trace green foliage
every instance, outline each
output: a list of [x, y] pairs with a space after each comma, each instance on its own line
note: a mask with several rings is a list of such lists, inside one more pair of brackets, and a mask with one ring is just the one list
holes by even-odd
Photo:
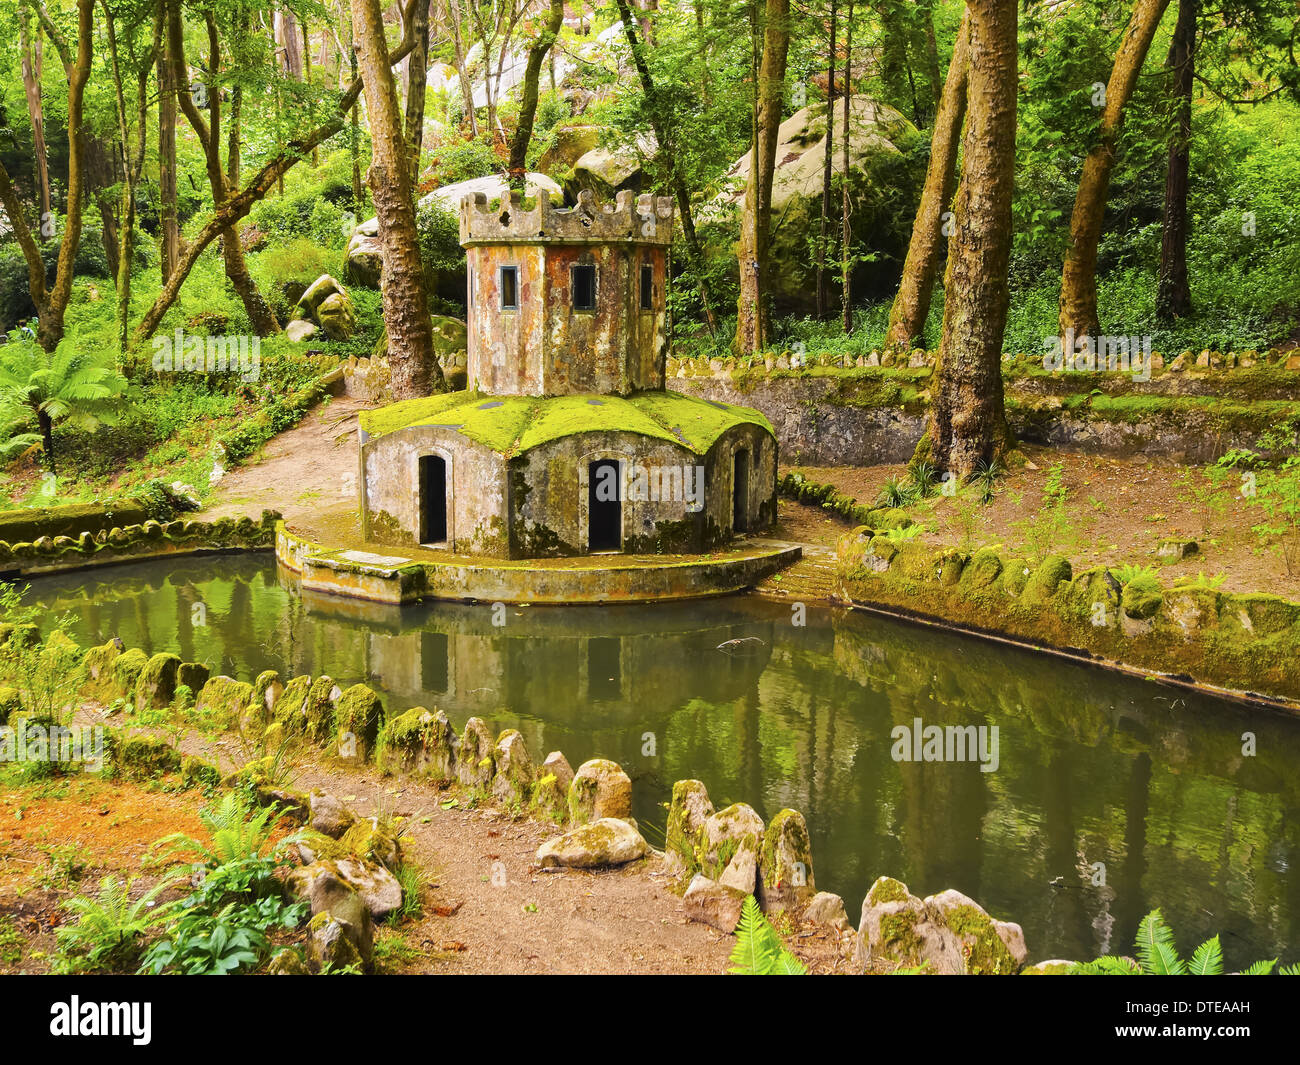
[[177, 903], [155, 904], [157, 897], [176, 883], [174, 879], [164, 880], [132, 902], [130, 895], [135, 880], [124, 882], [113, 876], [102, 879], [98, 898], [77, 896], [63, 905], [76, 919], [74, 923], [61, 926], [56, 931], [56, 940], [60, 953], [56, 967], [65, 972], [123, 972], [132, 970], [140, 957], [142, 939], [152, 930], [170, 916]]
[[[1146, 915], [1140, 923], [1135, 945], [1137, 960], [1112, 956], [1106, 956], [1072, 966], [1070, 972], [1075, 975], [1223, 975], [1224, 964], [1219, 936], [1215, 935], [1198, 946], [1189, 961], [1180, 957], [1172, 931], [1158, 908]], [[1255, 962], [1241, 971], [1241, 975], [1268, 975], [1277, 966], [1277, 958]], [[1300, 965], [1290, 965], [1279, 971], [1284, 975], [1300, 974]]]
[[1049, 470], [1042, 493], [1040, 506], [1032, 516], [1013, 523], [1012, 527], [1022, 535], [1030, 558], [1039, 565], [1050, 555], [1061, 552], [1062, 548], [1073, 535], [1073, 524], [1066, 506], [1069, 491], [1063, 483], [1064, 465], [1056, 462]]
[[1293, 576], [1300, 574], [1300, 457], [1291, 454], [1277, 469], [1260, 471], [1256, 495], [1250, 500], [1267, 514], [1267, 519], [1252, 527], [1257, 536], [1274, 543], [1277, 550], [1282, 554], [1288, 575]]
[[490, 145], [482, 141], [464, 140], [431, 147], [429, 166], [422, 179], [429, 187], [434, 188], [500, 173], [503, 169], [503, 164]]
[[157, 843], [168, 855], [183, 851], [196, 853], [212, 869], [232, 867], [231, 864], [264, 857], [270, 849], [270, 841], [278, 808], [274, 806], [254, 807], [243, 793], [233, 790], [225, 793], [219, 802], [200, 811], [199, 818], [209, 835], [205, 841], [180, 833], [172, 834]]
[[732, 967], [727, 971], [737, 975], [806, 975], [807, 971], [802, 963], [786, 949], [781, 938], [762, 912], [754, 897], [750, 895], [745, 899], [740, 919], [735, 930], [736, 941], [730, 960]]

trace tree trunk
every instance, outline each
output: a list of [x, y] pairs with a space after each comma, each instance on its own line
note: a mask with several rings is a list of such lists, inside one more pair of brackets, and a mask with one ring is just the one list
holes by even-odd
[[473, 100], [473, 89], [466, 68], [464, 41], [461, 33], [462, 17], [458, 0], [447, 0], [448, 18], [452, 28], [455, 61], [462, 97], [463, 110], [470, 125], [470, 139], [477, 139], [478, 135], [477, 121]]
[[1097, 308], [1096, 281], [1096, 264], [1110, 178], [1116, 160], [1115, 149], [1125, 106], [1132, 93], [1152, 40], [1169, 0], [1136, 0], [1132, 15], [1119, 48], [1108, 84], [1101, 119], [1100, 138], [1085, 159], [1070, 223], [1070, 244], [1064, 261], [1059, 306], [1059, 328], [1061, 337], [1096, 337], [1100, 331]]
[[[359, 118], [360, 104], [359, 98], [354, 101], [350, 111], [350, 154], [353, 200], [353, 210], [359, 220], [365, 201], [360, 169], [360, 141]], [[350, 71], [353, 81], [357, 80], [359, 74], [355, 48], [349, 48]]]
[[843, 84], [843, 117], [841, 235], [841, 320], [843, 332], [847, 335], [852, 332], [852, 265], [851, 258], [852, 244], [850, 191], [849, 175], [851, 102], [852, 93], [853, 0], [849, 0], [846, 15], [846, 49]]
[[968, 20], [964, 17], [956, 39], [952, 60], [937, 113], [927, 174], [912, 232], [899, 289], [892, 307], [886, 344], [895, 350], [905, 350], [923, 334], [930, 307], [935, 277], [947, 246], [943, 218], [951, 203], [956, 181], [956, 165], [967, 101]]
[[[158, 122], [159, 134], [159, 183], [161, 240], [160, 245], [160, 267], [162, 283], [165, 287], [176, 269], [180, 258], [180, 240], [177, 199], [176, 124], [177, 116], [176, 87], [172, 85], [169, 73], [172, 66], [165, 47], [159, 53], [157, 60], [157, 78], [159, 89]], [[159, 0], [157, 17], [165, 26], [168, 16], [167, 12], [174, 0]]]
[[538, 101], [538, 86], [542, 64], [558, 36], [564, 18], [564, 0], [551, 0], [548, 19], [541, 33], [529, 48], [523, 82], [519, 116], [515, 133], [511, 142], [508, 172], [511, 187], [523, 191], [525, 187], [526, 158], [534, 124]]
[[296, 17], [292, 13], [277, 11], [274, 16], [273, 24], [276, 42], [282, 52], [284, 69], [294, 80], [302, 81], [303, 75], [302, 58], [303, 54]]
[[687, 257], [698, 283], [698, 290], [706, 326], [711, 336], [716, 336], [718, 328], [709, 290], [703, 271], [703, 255], [695, 228], [688, 187], [681, 171], [673, 148], [672, 129], [667, 116], [660, 105], [658, 91], [646, 61], [643, 46], [637, 35], [627, 0], [616, 0], [624, 33], [636, 68], [646, 102], [646, 111], [660, 151], [669, 168], [672, 187], [687, 249]]
[[755, 124], [751, 171], [747, 182], [738, 255], [740, 281], [734, 349], [741, 354], [750, 354], [762, 350], [768, 342], [768, 318], [766, 273], [771, 219], [771, 200], [778, 132], [783, 108], [786, 65], [790, 34], [789, 0], [766, 0], [762, 59], [756, 83]]
[[931, 417], [926, 439], [918, 446], [917, 455], [964, 480], [1005, 448], [1011, 438], [1005, 420], [1001, 366], [1002, 344], [1009, 300], [1007, 273], [1011, 242], [1011, 203], [1014, 178], [1018, 78], [1017, 49], [1017, 0], [970, 0], [967, 7], [969, 40], [968, 111], [964, 151], [964, 175], [958, 194], [946, 276], [943, 333], [932, 383]]
[[41, 220], [50, 217], [51, 205], [47, 150], [44, 133], [43, 109], [41, 93], [42, 59], [42, 49], [40, 27], [36, 28], [35, 35], [31, 31], [31, 13], [24, 3], [18, 7], [21, 57], [21, 69], [28, 113], [33, 129], [33, 141], [39, 186]]
[[876, 0], [875, 6], [881, 29], [879, 52], [880, 57], [878, 73], [885, 102], [916, 119], [915, 99], [910, 84], [910, 71], [908, 61], [908, 45], [909, 31], [900, 6], [901, 0]]
[[429, 0], [414, 0], [412, 12], [412, 30], [416, 43], [406, 62], [407, 89], [405, 118], [407, 143], [411, 158], [411, 183], [413, 190], [419, 183], [419, 166], [422, 143], [426, 95], [430, 29], [429, 20]]
[[388, 352], [393, 399], [420, 397], [445, 388], [441, 373], [433, 354], [433, 337], [416, 228], [409, 163], [379, 0], [352, 0], [353, 30], [363, 79], [372, 138], [372, 159], [368, 180], [376, 208], [383, 258], [382, 303], [389, 341]]
[[1159, 321], [1169, 323], [1192, 314], [1186, 255], [1188, 232], [1187, 202], [1189, 178], [1191, 121], [1197, 22], [1197, 0], [1180, 0], [1177, 19], [1166, 65], [1171, 70], [1175, 127], [1169, 142], [1162, 231], [1161, 260], [1157, 282], [1156, 310]]
[[49, 474], [56, 474], [56, 470], [53, 446], [52, 427], [52, 420], [49, 414], [43, 410], [38, 410], [37, 415], [38, 426], [42, 438], [44, 463]]
[[837, 0], [831, 0], [829, 18], [829, 39], [827, 72], [828, 80], [826, 110], [825, 152], [820, 225], [817, 250], [815, 312], [818, 320], [825, 320], [828, 311], [829, 297], [826, 264], [830, 239], [830, 219], [832, 207], [832, 183], [834, 147], [834, 122], [836, 67], [837, 23]]

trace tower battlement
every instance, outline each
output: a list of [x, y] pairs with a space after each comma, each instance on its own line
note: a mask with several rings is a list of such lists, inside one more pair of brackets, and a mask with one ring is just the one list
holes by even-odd
[[532, 209], [524, 207], [522, 193], [512, 189], [508, 198], [495, 208], [490, 207], [487, 197], [481, 193], [464, 196], [460, 206], [460, 243], [467, 247], [483, 244], [568, 244], [572, 245], [622, 243], [668, 246], [672, 239], [673, 205], [671, 197], [620, 191], [613, 204], [601, 204], [590, 190], [579, 192], [577, 204], [570, 208], [556, 208], [544, 192], [538, 195]]

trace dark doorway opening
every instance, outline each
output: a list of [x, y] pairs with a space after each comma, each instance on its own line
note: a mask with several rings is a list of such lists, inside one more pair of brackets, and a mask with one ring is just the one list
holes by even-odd
[[619, 551], [622, 546], [622, 491], [620, 463], [616, 460], [600, 460], [589, 464], [588, 524], [589, 528], [589, 551]]
[[749, 481], [749, 455], [747, 449], [736, 450], [734, 457], [733, 484], [733, 532], [738, 534], [747, 532], [749, 527], [748, 523], [749, 503], [748, 497]]
[[449, 680], [449, 641], [446, 633], [426, 632], [421, 633], [421, 680], [423, 692], [441, 694], [448, 692]]
[[420, 543], [444, 543], [447, 538], [447, 506], [446, 461], [441, 456], [427, 455], [419, 458], [420, 524]]
[[590, 699], [610, 701], [622, 698], [621, 667], [621, 639], [617, 637], [593, 637], [588, 642], [588, 694]]

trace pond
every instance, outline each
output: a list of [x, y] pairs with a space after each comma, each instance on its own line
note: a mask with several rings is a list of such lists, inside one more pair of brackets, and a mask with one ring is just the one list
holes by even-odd
[[[751, 596], [652, 606], [524, 608], [442, 603], [393, 608], [303, 595], [266, 555], [177, 559], [40, 579], [30, 593], [49, 612], [69, 612], [78, 637], [97, 644], [115, 635], [149, 653], [170, 651], [246, 681], [270, 667], [284, 676], [328, 673], [343, 686], [364, 680], [385, 694], [386, 708], [442, 707], [458, 731], [471, 714], [522, 732], [535, 759], [561, 749], [574, 767], [596, 754], [620, 762], [634, 780], [634, 812], [651, 842], [660, 844], [672, 782], [687, 777], [704, 781], [716, 806], [744, 800], [767, 819], [786, 805], [804, 813], [812, 836], [816, 887], [841, 894], [855, 926], [862, 898], [876, 875], [895, 875], [920, 896], [953, 887], [1024, 928], [1032, 960], [1130, 952], [1139, 918], [1158, 904], [1173, 925], [1185, 954], [1203, 937], [1220, 932], [1229, 966], [1281, 954], [1300, 939], [1300, 878], [1292, 869], [1300, 843], [1300, 720], [1078, 664], [848, 610], [810, 605], [802, 620], [790, 604]], [[996, 727], [996, 761], [899, 761], [894, 731], [937, 726]]]

